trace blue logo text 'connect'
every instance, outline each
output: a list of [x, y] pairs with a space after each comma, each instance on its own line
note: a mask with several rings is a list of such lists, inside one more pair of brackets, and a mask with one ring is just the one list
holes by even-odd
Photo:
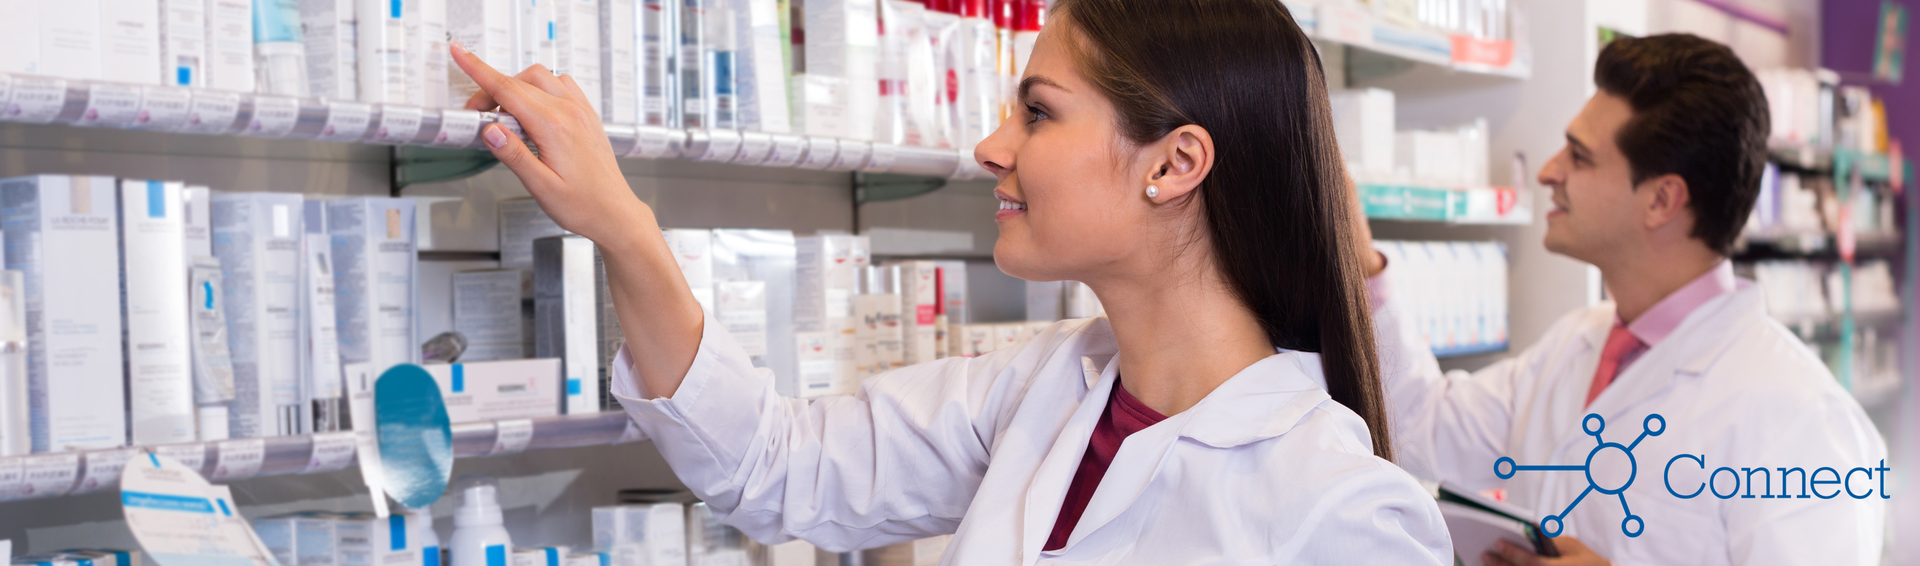
[[[1596, 439], [1597, 445], [1589, 454], [1584, 465], [1518, 465], [1511, 457], [1502, 457], [1495, 461], [1495, 474], [1502, 479], [1510, 479], [1519, 471], [1582, 471], [1590, 485], [1559, 514], [1543, 517], [1540, 528], [1548, 537], [1557, 537], [1563, 530], [1565, 517], [1588, 495], [1595, 491], [1618, 497], [1626, 516], [1622, 523], [1622, 533], [1635, 538], [1644, 532], [1644, 520], [1632, 513], [1623, 494], [1637, 476], [1637, 463], [1631, 451], [1646, 437], [1662, 435], [1666, 426], [1664, 418], [1658, 414], [1650, 414], [1643, 420], [1643, 432], [1629, 445], [1606, 442], [1601, 436], [1605, 426], [1605, 419], [1597, 414], [1588, 414], [1582, 421], [1583, 431]], [[1630, 470], [1626, 480], [1618, 485], [1603, 485], [1594, 478], [1591, 468], [1595, 457], [1609, 451], [1616, 451], [1625, 456]]]

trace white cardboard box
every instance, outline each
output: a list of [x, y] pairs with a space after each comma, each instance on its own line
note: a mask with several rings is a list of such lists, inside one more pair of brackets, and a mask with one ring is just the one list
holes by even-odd
[[557, 236], [536, 240], [534, 244], [535, 357], [561, 359], [563, 379], [556, 384], [556, 394], [564, 394], [564, 406], [561, 411], [567, 414], [598, 412], [600, 408], [600, 366], [606, 362], [599, 358], [598, 293], [595, 287], [595, 247], [592, 241], [580, 236]]
[[[448, 0], [446, 7], [448, 32], [467, 49], [496, 70], [509, 75], [517, 74], [521, 69], [515, 67], [516, 55], [514, 45], [514, 3], [510, 0]], [[449, 64], [446, 74], [449, 82], [449, 104], [461, 105], [479, 88], [469, 76], [456, 66]], [[502, 215], [506, 213], [503, 202]]]
[[40, 73], [40, 33], [39, 0], [0, 0], [0, 11], [10, 15], [0, 21], [0, 37], [8, 37], [8, 48], [0, 51], [0, 72], [35, 74]]
[[147, 85], [161, 85], [160, 8], [158, 0], [98, 0], [100, 4], [102, 48], [101, 78], [110, 81]]
[[339, 354], [335, 278], [331, 236], [326, 229], [325, 203], [321, 201], [305, 201], [303, 209], [304, 235], [302, 241], [301, 329], [303, 428], [304, 432], [328, 432], [341, 430], [345, 415], [344, 377]]
[[355, 0], [298, 0], [306, 48], [307, 75], [310, 96], [334, 100], [353, 101], [359, 98], [356, 33], [356, 19]]
[[206, 63], [208, 57], [207, 10], [208, 0], [160, 0], [160, 29], [161, 57], [160, 61], [163, 83], [176, 86], [203, 88], [208, 86]]
[[124, 330], [123, 348], [132, 444], [145, 446], [195, 441], [196, 435], [190, 355], [183, 209], [181, 201], [182, 183], [121, 179], [119, 189], [119, 230], [122, 238], [120, 282]]
[[254, 92], [256, 80], [254, 71], [252, 3], [248, 0], [207, 0], [207, 85], [214, 89], [250, 93]]
[[431, 364], [423, 366], [439, 385], [447, 406], [450, 421], [454, 423], [546, 417], [560, 414], [561, 362], [557, 358], [447, 364]]
[[736, 23], [735, 69], [738, 80], [739, 125], [742, 130], [775, 133], [787, 133], [791, 131], [788, 100], [789, 72], [784, 53], [788, 46], [782, 43], [780, 10], [787, 7], [784, 3], [762, 0], [731, 0]]
[[214, 194], [211, 210], [214, 237], [213, 248], [222, 265], [236, 394], [230, 414], [230, 433], [233, 439], [298, 434], [300, 409], [299, 301], [303, 197], [297, 194], [273, 193]]
[[553, 0], [555, 15], [554, 40], [557, 65], [554, 70], [559, 73], [572, 76], [583, 93], [589, 93], [587, 99], [597, 115], [602, 112], [603, 101], [596, 94], [601, 92], [601, 49], [600, 26], [601, 0]]
[[936, 267], [934, 262], [921, 260], [899, 262], [901, 299], [900, 324], [903, 336], [902, 353], [904, 365], [913, 365], [935, 360], [936, 342], [936, 304], [942, 300], [936, 292]]
[[5, 247], [6, 268], [24, 272], [29, 343], [28, 370], [33, 452], [113, 447], [126, 444], [126, 416], [120, 336], [121, 330], [118, 285], [118, 232], [114, 215], [114, 180], [109, 177], [78, 177], [44, 175], [0, 180], [0, 198], [9, 203], [0, 213], [6, 240], [16, 244]]
[[327, 205], [328, 228], [333, 237], [333, 255], [336, 277], [336, 311], [342, 364], [372, 362], [378, 372], [400, 363], [419, 363], [420, 347], [414, 317], [417, 294], [418, 267], [415, 245], [415, 203], [409, 199], [364, 197], [330, 201]]
[[520, 359], [528, 355], [522, 317], [522, 287], [530, 287], [531, 273], [517, 268], [460, 272], [453, 275], [454, 306], [453, 319], [454, 329], [467, 337], [468, 347], [460, 359], [469, 362]]
[[805, 97], [807, 134], [870, 141], [874, 132], [873, 112], [863, 110], [877, 108], [879, 95], [876, 87], [878, 59], [878, 17], [875, 2], [858, 0], [800, 0], [803, 4], [805, 38], [804, 53], [806, 62]]
[[639, 99], [637, 88], [638, 58], [635, 51], [639, 46], [637, 31], [640, 19], [636, 11], [641, 0], [601, 0], [598, 35], [601, 42], [599, 51], [600, 91], [589, 96], [597, 95], [600, 101], [598, 107], [603, 122], [615, 124], [637, 124], [637, 106]]
[[611, 555], [611, 566], [644, 566], [652, 564], [686, 564], [686, 528], [684, 507], [678, 503], [649, 504], [594, 507], [591, 514], [594, 550]]
[[101, 79], [103, 75], [102, 63], [103, 51], [101, 28], [101, 0], [38, 2], [39, 61], [41, 72], [69, 79]]
[[360, 101], [373, 103], [416, 104], [408, 96], [407, 66], [409, 62], [405, 3], [397, 0], [357, 0], [357, 58]]

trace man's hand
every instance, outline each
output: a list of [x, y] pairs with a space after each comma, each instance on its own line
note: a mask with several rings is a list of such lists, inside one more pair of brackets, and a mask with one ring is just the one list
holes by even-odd
[[1552, 540], [1562, 556], [1555, 558], [1545, 557], [1503, 540], [1496, 543], [1495, 549], [1483, 553], [1482, 562], [1489, 566], [1610, 566], [1610, 562], [1573, 537], [1563, 536]]

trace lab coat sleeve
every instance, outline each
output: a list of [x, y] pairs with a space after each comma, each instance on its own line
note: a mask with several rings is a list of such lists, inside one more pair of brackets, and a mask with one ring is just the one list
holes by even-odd
[[673, 396], [653, 399], [641, 392], [628, 349], [621, 348], [613, 365], [613, 392], [636, 425], [649, 436], [683, 483], [726, 521], [759, 541], [776, 542], [799, 537], [834, 552], [953, 533], [977, 490], [988, 463], [988, 445], [1005, 405], [1006, 387], [993, 387], [997, 376], [1026, 374], [1005, 369], [1017, 349], [974, 358], [950, 358], [903, 368], [868, 379], [856, 395], [803, 400], [784, 398], [776, 393], [770, 371], [755, 367], [731, 336], [709, 314], [695, 360]]
[[1518, 359], [1507, 359], [1472, 374], [1460, 371], [1444, 373], [1414, 326], [1411, 305], [1393, 295], [1394, 270], [1391, 266], [1368, 281], [1381, 379], [1389, 413], [1397, 464], [1418, 477], [1476, 490], [1500, 487], [1492, 465], [1503, 454], [1511, 424], [1514, 383], [1526, 366], [1525, 360], [1534, 354], [1531, 350]]

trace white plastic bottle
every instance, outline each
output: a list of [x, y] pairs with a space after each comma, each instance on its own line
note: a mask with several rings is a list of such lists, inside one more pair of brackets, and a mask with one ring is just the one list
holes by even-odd
[[434, 519], [431, 509], [422, 509], [407, 511], [413, 531], [410, 535], [421, 552], [422, 566], [442, 566], [441, 551], [441, 545], [434, 527]]
[[455, 512], [455, 529], [449, 544], [452, 566], [507, 566], [513, 546], [508, 533], [503, 525], [502, 512], [496, 497], [497, 489], [493, 483], [488, 482], [471, 485], [463, 490], [463, 503]]

